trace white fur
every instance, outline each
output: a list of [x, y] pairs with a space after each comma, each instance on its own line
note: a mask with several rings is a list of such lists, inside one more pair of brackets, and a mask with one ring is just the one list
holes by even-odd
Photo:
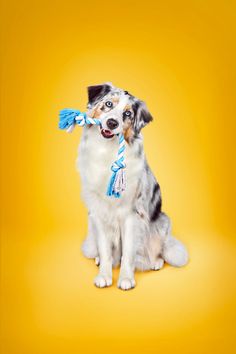
[[79, 149], [78, 165], [82, 181], [82, 195], [89, 212], [89, 222], [88, 235], [82, 246], [83, 254], [89, 258], [95, 258], [96, 264], [99, 264], [99, 272], [93, 283], [98, 287], [104, 287], [112, 285], [112, 267], [121, 263], [120, 274], [118, 282], [118, 287], [124, 290], [132, 289], [135, 285], [134, 272], [136, 268], [144, 270], [152, 269], [156, 270], [162, 268], [164, 261], [176, 266], [181, 266], [187, 263], [188, 258], [186, 249], [181, 243], [170, 236], [170, 222], [166, 215], [162, 214], [154, 224], [150, 223], [144, 201], [136, 200], [137, 192], [141, 180], [147, 186], [150, 180], [140, 179], [145, 167], [145, 159], [143, 154], [141, 158], [137, 150], [143, 149], [142, 140], [135, 140], [132, 145], [126, 144], [126, 166], [127, 187], [121, 198], [118, 199], [106, 196], [107, 185], [111, 176], [110, 166], [116, 158], [118, 146], [118, 137], [114, 135], [113, 139], [106, 139], [101, 135], [98, 126], [83, 127], [83, 133]]

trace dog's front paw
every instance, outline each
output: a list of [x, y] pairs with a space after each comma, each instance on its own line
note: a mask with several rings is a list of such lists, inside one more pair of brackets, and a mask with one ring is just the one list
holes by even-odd
[[131, 289], [135, 287], [136, 283], [134, 278], [130, 278], [126, 277], [127, 278], [119, 278], [118, 283], [118, 288], [122, 289], [123, 290], [127, 290]]
[[108, 276], [100, 274], [99, 274], [95, 277], [94, 282], [94, 284], [98, 287], [100, 288], [107, 287], [112, 285], [112, 278]]

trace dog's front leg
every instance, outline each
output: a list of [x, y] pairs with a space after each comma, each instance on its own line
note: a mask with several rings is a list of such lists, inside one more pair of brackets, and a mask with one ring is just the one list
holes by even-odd
[[112, 253], [111, 240], [107, 236], [102, 222], [97, 217], [96, 219], [97, 243], [100, 262], [99, 268], [99, 272], [95, 279], [94, 280], [94, 284], [98, 287], [103, 288], [101, 287], [106, 287], [112, 285]]
[[119, 278], [118, 283], [118, 287], [124, 290], [127, 290], [135, 287], [135, 283], [134, 274], [135, 267], [136, 245], [135, 239], [137, 236], [135, 230], [135, 221], [137, 221], [135, 215], [131, 215], [126, 218], [122, 230], [122, 253], [121, 266]]

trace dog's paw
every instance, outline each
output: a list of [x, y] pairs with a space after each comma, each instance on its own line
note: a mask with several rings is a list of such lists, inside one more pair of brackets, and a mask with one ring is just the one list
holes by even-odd
[[128, 278], [119, 278], [118, 283], [118, 288], [122, 289], [123, 290], [127, 290], [131, 289], [135, 287], [136, 283], [134, 278], [130, 278], [126, 277]]
[[95, 277], [94, 282], [95, 286], [99, 287], [100, 288], [107, 287], [112, 285], [112, 278], [108, 276], [100, 274], [99, 274]]
[[95, 257], [95, 265], [99, 266], [100, 264], [100, 258], [99, 257]]
[[160, 270], [164, 265], [164, 260], [162, 258], [158, 258], [155, 263], [151, 266], [151, 269], [157, 271], [155, 270]]

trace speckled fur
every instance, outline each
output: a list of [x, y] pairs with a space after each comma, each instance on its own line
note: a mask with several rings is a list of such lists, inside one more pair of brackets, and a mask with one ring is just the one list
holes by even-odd
[[[116, 135], [122, 130], [126, 138], [125, 162], [127, 166], [125, 170], [127, 178], [127, 188], [120, 199], [113, 198], [106, 196], [106, 190], [111, 174], [110, 167], [117, 156], [118, 138], [115, 134], [111, 139], [104, 138], [97, 126], [84, 126], [79, 149], [78, 167], [80, 172], [82, 183], [82, 196], [88, 209], [89, 224], [88, 235], [82, 246], [83, 253], [86, 257], [96, 259], [96, 263], [100, 263], [99, 272], [94, 282], [97, 287], [104, 287], [112, 284], [112, 267], [121, 264], [120, 275], [117, 286], [124, 290], [132, 289], [135, 285], [134, 273], [135, 269], [147, 270], [152, 269], [160, 269], [165, 261], [174, 266], [182, 266], [186, 264], [188, 259], [188, 254], [182, 243], [171, 236], [170, 220], [161, 210], [161, 194], [159, 186], [147, 163], [143, 148], [141, 129], [152, 120], [151, 116], [144, 103], [128, 93], [109, 84], [88, 87], [89, 94], [88, 115], [101, 119], [102, 128], [107, 129], [107, 121], [111, 117], [118, 121], [119, 125], [114, 131]], [[107, 100], [111, 100], [113, 107], [107, 110], [106, 104]], [[128, 108], [132, 115], [127, 118], [123, 114]]]

